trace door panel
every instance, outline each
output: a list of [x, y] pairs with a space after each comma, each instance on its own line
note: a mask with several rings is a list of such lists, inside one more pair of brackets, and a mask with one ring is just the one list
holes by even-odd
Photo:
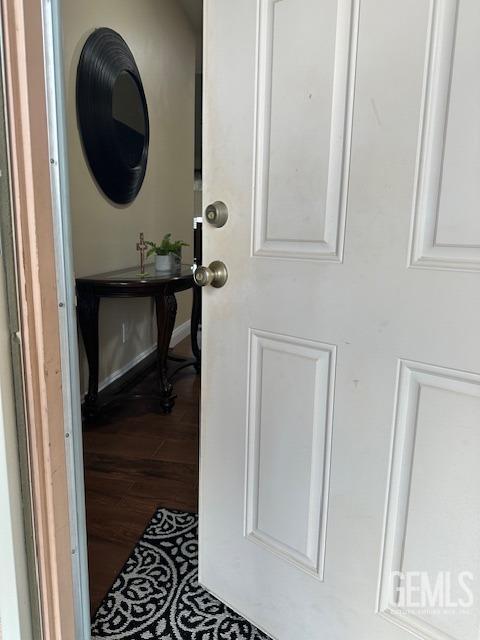
[[433, 4], [428, 35], [428, 51], [424, 82], [425, 92], [419, 144], [419, 158], [411, 264], [419, 267], [475, 270], [480, 269], [480, 218], [477, 213], [480, 199], [480, 122], [478, 118], [480, 107], [480, 86], [471, 80], [480, 55], [480, 7], [478, 3], [455, 0], [441, 0]]
[[[480, 376], [422, 364], [402, 361], [400, 365], [396, 402], [395, 433], [391, 473], [391, 486], [389, 494], [385, 553], [383, 561], [383, 580], [380, 592], [380, 610], [393, 621], [400, 621], [408, 629], [428, 638], [476, 638], [480, 621], [478, 610], [472, 615], [445, 615], [445, 611], [425, 612], [415, 615], [405, 610], [405, 603], [391, 601], [390, 578], [392, 572], [425, 571], [429, 577], [429, 582], [443, 591], [448, 578], [444, 573], [454, 567], [458, 570], [478, 577], [480, 569], [480, 520], [469, 515], [477, 511], [480, 500], [480, 468], [478, 464], [478, 453], [480, 449], [480, 431], [478, 421], [480, 413]], [[452, 581], [451, 601], [466, 597], [461, 584]], [[466, 521], [474, 527], [467, 537], [463, 534]], [[473, 579], [465, 574], [464, 583], [470, 585]]]
[[[335, 360], [335, 348], [331, 346], [264, 332], [252, 331], [250, 349], [247, 470], [247, 534], [250, 539], [264, 544], [267, 548], [323, 579], [330, 456]], [[280, 438], [278, 428], [284, 425]]]
[[295, 0], [260, 0], [259, 5], [259, 22], [256, 47], [258, 84], [256, 101], [255, 216], [254, 254], [261, 255], [322, 259], [341, 261], [343, 252], [353, 97], [358, 19], [358, 0], [346, 0], [320, 3], [316, 0], [305, 0], [300, 11]]
[[[478, 499], [478, 476], [472, 460], [479, 452], [480, 405], [477, 394], [480, 363], [478, 275], [475, 271], [474, 218], [465, 213], [475, 196], [470, 164], [480, 162], [480, 151], [473, 143], [461, 154], [462, 137], [454, 133], [462, 118], [470, 118], [473, 135], [480, 124], [465, 94], [465, 66], [477, 47], [468, 25], [476, 21], [476, 0], [387, 0], [338, 1], [279, 0], [207, 0], [206, 9], [205, 159], [205, 204], [220, 199], [229, 204], [229, 221], [221, 230], [205, 225], [204, 261], [223, 260], [229, 268], [229, 280], [222, 289], [207, 288], [204, 295], [200, 505], [200, 580], [205, 586], [274, 637], [283, 640], [407, 640], [412, 630], [423, 639], [475, 640], [479, 603], [450, 619], [400, 608], [389, 585], [390, 571], [476, 573], [471, 588], [478, 594], [477, 550], [480, 516], [473, 506]], [[433, 212], [444, 219], [440, 233], [449, 235], [452, 246], [433, 246], [425, 231]], [[449, 111], [438, 110], [445, 100], [430, 99], [431, 86], [444, 93], [444, 68], [453, 68]], [[428, 123], [442, 121], [447, 134], [443, 172], [437, 173], [437, 129]], [[441, 194], [442, 208], [433, 208], [421, 190]], [[452, 39], [460, 28], [467, 33], [452, 59]], [[464, 164], [465, 195], [454, 177]]]

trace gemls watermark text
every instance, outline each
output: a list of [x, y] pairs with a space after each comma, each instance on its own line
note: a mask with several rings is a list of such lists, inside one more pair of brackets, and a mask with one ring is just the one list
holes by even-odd
[[444, 613], [449, 614], [470, 612], [474, 604], [474, 594], [472, 588], [474, 577], [473, 572], [465, 571], [457, 573], [447, 571], [443, 571], [433, 574], [421, 571], [411, 571], [401, 572], [397, 571], [391, 573], [390, 593], [393, 606], [392, 610], [397, 613], [428, 614]]

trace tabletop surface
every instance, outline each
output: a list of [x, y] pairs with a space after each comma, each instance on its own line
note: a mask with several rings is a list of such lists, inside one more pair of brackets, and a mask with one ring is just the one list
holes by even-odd
[[141, 284], [169, 282], [177, 280], [184, 280], [192, 278], [193, 274], [191, 265], [181, 265], [181, 267], [174, 271], [166, 273], [162, 272], [156, 272], [154, 264], [147, 264], [145, 267], [145, 273], [140, 273], [140, 267], [138, 266], [118, 270], [89, 276], [81, 277], [76, 279], [77, 283], [91, 283], [96, 282], [118, 284]]

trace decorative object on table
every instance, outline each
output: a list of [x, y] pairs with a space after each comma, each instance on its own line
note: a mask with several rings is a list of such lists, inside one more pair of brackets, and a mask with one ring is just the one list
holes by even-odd
[[140, 233], [139, 240], [136, 246], [137, 249], [140, 253], [140, 274], [143, 275], [145, 274], [145, 254], [148, 248], [148, 244], [144, 241], [144, 233]]
[[172, 234], [168, 232], [163, 238], [159, 245], [151, 241], [146, 241], [146, 243], [150, 248], [146, 256], [155, 255], [155, 268], [157, 272], [169, 273], [178, 270], [181, 264], [181, 252], [183, 246], [189, 246], [188, 244], [180, 240], [174, 241], [171, 240]]
[[131, 640], [154, 639], [199, 639], [219, 640], [230, 638], [240, 640], [270, 640], [267, 636], [204, 589], [198, 582], [198, 515], [160, 507], [153, 517], [124, 567], [93, 618], [91, 632], [92, 640], [123, 638]]
[[149, 121], [145, 95], [139, 72], [133, 56], [127, 44], [119, 34], [109, 28], [98, 28], [88, 38], [81, 52], [77, 71], [76, 96], [78, 123], [84, 151], [93, 176], [100, 188], [111, 201], [123, 205], [131, 203], [137, 195], [143, 182], [146, 170], [149, 141]]

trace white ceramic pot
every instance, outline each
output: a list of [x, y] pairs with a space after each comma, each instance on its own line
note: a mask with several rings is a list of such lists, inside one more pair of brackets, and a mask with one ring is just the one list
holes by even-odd
[[175, 255], [170, 253], [166, 255], [155, 255], [155, 270], [158, 272], [168, 273], [174, 271], [176, 268], [176, 259]]

